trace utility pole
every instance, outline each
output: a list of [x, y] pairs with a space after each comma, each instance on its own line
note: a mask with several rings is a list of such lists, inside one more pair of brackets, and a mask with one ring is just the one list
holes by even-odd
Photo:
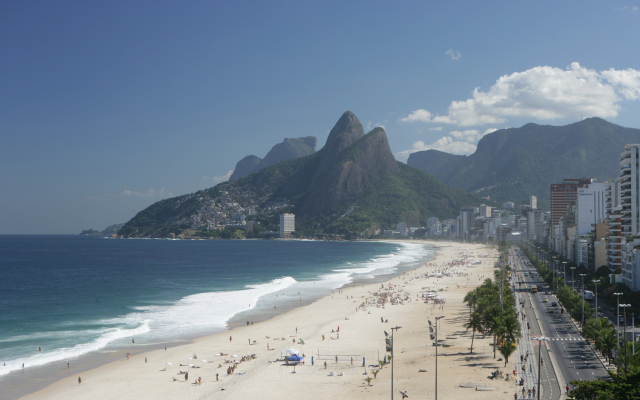
[[584, 312], [585, 296], [584, 281], [584, 277], [587, 275], [585, 274], [580, 274], [580, 275], [582, 279], [582, 327], [584, 330]]
[[563, 286], [566, 286], [566, 266], [567, 262], [565, 261], [563, 261]]
[[572, 293], [574, 290], [574, 270], [577, 268], [575, 267], [570, 267], [572, 274]]
[[627, 348], [626, 327], [626, 308], [632, 306], [629, 304], [621, 304], [620, 307], [624, 307], [624, 336], [625, 356], [625, 373], [629, 372], [628, 371], [628, 361]]
[[598, 321], [598, 306], [597, 297], [598, 299], [597, 292], [597, 286], [599, 282], [596, 280], [592, 280], [592, 284], [593, 282], [595, 285], [595, 316], [596, 324]]
[[538, 391], [537, 389], [538, 400], [540, 400], [541, 393], [540, 388], [541, 382], [540, 378], [541, 374], [541, 345], [542, 341], [547, 340], [549, 339], [541, 336], [536, 339], [539, 341], [539, 356], [538, 375]]
[[438, 323], [439, 319], [443, 318], [445, 316], [435, 317], [436, 321], [436, 350], [435, 354], [436, 354], [435, 358], [436, 362], [435, 363], [436, 367], [435, 378], [435, 400], [437, 400], [438, 391], [437, 387], [438, 381], [438, 377], [437, 379], [438, 371], [437, 354], [439, 344], [438, 343]]
[[623, 294], [621, 293], [613, 293], [614, 297], [615, 295], [617, 299], [617, 328], [616, 332], [617, 340], [617, 346], [619, 352], [619, 350], [619, 307], [620, 307], [619, 300], [619, 296]]

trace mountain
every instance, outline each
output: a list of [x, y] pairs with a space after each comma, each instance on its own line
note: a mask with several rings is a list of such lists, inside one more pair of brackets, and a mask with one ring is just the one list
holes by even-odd
[[407, 164], [434, 176], [444, 176], [449, 172], [459, 163], [468, 157], [465, 155], [455, 155], [440, 151], [431, 149], [432, 150], [421, 151], [410, 154]]
[[414, 153], [409, 157], [408, 164], [432, 174], [446, 184], [502, 202], [527, 199], [531, 195], [537, 195], [539, 207], [548, 208], [550, 183], [559, 183], [565, 178], [594, 178], [602, 181], [619, 176], [619, 156], [625, 145], [640, 142], [640, 130], [622, 127], [597, 118], [590, 118], [565, 126], [538, 125], [531, 123], [518, 128], [502, 129], [486, 135], [479, 141], [476, 151], [468, 157], [452, 155], [432, 150]]
[[100, 235], [109, 236], [117, 232], [117, 230], [118, 230], [124, 226], [124, 224], [115, 224], [108, 227], [101, 231], [93, 230], [95, 229], [82, 230], [82, 232], [78, 235]]
[[[477, 197], [447, 186], [428, 174], [396, 161], [390, 149], [385, 131], [379, 127], [366, 134], [356, 116], [348, 111], [343, 114], [329, 134], [326, 144], [321, 150], [305, 157], [292, 159], [274, 164], [246, 177], [222, 183], [214, 187], [194, 193], [160, 201], [140, 212], [117, 233], [119, 237], [221, 236], [230, 238], [235, 234], [228, 229], [241, 225], [241, 213], [261, 229], [278, 230], [279, 214], [290, 211], [296, 214], [296, 234], [311, 236], [322, 233], [336, 233], [350, 236], [356, 233], [363, 233], [367, 236], [379, 234], [382, 229], [392, 229], [401, 221], [413, 226], [424, 226], [428, 217], [434, 216], [442, 219], [455, 217], [462, 206], [479, 204], [485, 201]], [[225, 226], [225, 234], [220, 233]]]
[[233, 181], [259, 171], [262, 169], [279, 162], [295, 158], [303, 157], [316, 152], [317, 139], [312, 136], [297, 138], [285, 138], [283, 142], [276, 145], [268, 152], [263, 160], [258, 157], [253, 155], [249, 155], [238, 162], [234, 171], [229, 180]]

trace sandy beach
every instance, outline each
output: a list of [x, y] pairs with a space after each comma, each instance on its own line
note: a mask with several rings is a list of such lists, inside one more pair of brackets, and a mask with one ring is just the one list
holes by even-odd
[[[353, 399], [387, 396], [391, 393], [391, 365], [372, 367], [386, 356], [384, 331], [399, 326], [394, 332], [394, 397], [400, 399], [404, 391], [412, 398], [429, 398], [435, 387], [435, 347], [429, 337], [429, 320], [435, 324], [435, 316], [445, 316], [440, 321], [438, 339], [445, 339], [446, 347], [438, 347], [438, 395], [443, 399], [470, 397], [476, 399], [512, 398], [517, 388], [513, 381], [491, 380], [487, 378], [496, 368], [507, 372], [513, 370], [515, 359], [505, 368], [503, 362], [493, 358], [492, 338], [475, 335], [473, 354], [469, 354], [472, 334], [463, 327], [470, 312], [462, 301], [466, 293], [479, 285], [484, 277], [492, 277], [497, 250], [484, 245], [436, 242], [440, 248], [434, 260], [387, 282], [341, 289], [309, 305], [295, 309], [266, 321], [235, 328], [222, 333], [201, 338], [187, 344], [134, 355], [127, 359], [126, 352], [115, 362], [61, 380], [22, 399], [218, 399], [269, 399], [292, 395], [306, 399], [348, 398]], [[282, 362], [282, 351], [294, 349], [305, 355], [304, 364], [293, 367]], [[425, 303], [421, 296], [429, 287], [445, 298], [445, 304]], [[476, 383], [495, 389], [487, 392], [459, 386], [464, 383]], [[481, 261], [476, 264], [462, 262], [465, 256]], [[450, 272], [450, 276], [428, 276], [437, 272]], [[228, 375], [229, 367], [234, 365], [236, 369]], [[188, 371], [187, 380], [180, 371]], [[374, 377], [373, 370], [381, 370]]]

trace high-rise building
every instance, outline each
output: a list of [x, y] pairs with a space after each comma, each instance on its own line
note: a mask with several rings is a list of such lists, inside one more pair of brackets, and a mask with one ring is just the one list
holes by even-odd
[[576, 224], [578, 236], [582, 236], [594, 230], [595, 223], [604, 221], [606, 215], [605, 202], [605, 183], [601, 182], [595, 182], [578, 189], [577, 194]]
[[493, 207], [482, 204], [479, 208], [479, 216], [482, 218], [490, 218], [491, 216], [491, 212], [492, 208]]
[[535, 209], [528, 212], [527, 215], [527, 238], [530, 240], [539, 240], [542, 235], [542, 213], [539, 209]]
[[286, 213], [280, 215], [280, 238], [291, 237], [291, 232], [295, 232], [295, 215], [293, 214]]
[[427, 220], [427, 228], [429, 228], [433, 226], [437, 226], [439, 223], [438, 218], [436, 217], [429, 217]]
[[591, 183], [593, 179], [583, 178], [581, 179], [563, 179], [563, 182], [559, 184], [551, 184], [550, 190], [551, 226], [557, 226], [561, 217], [568, 212], [569, 208], [577, 199], [577, 192], [578, 188], [583, 187]]
[[622, 207], [620, 198], [621, 186], [621, 178], [619, 177], [613, 180], [610, 180], [605, 183], [605, 204], [607, 216], [607, 220], [608, 232], [606, 241], [607, 255], [607, 264], [611, 270], [615, 270], [622, 265], [623, 236], [622, 233]]
[[622, 281], [633, 290], [640, 290], [640, 275], [639, 264], [636, 260], [634, 247], [640, 245], [640, 144], [626, 145], [621, 154], [620, 198], [621, 210], [620, 208], [622, 244], [626, 244], [625, 253], [623, 256], [621, 264], [622, 270]]
[[530, 195], [530, 201], [529, 206], [533, 209], [537, 209], [537, 196]]
[[407, 236], [408, 227], [406, 223], [402, 222], [404, 223], [398, 223], [397, 226], [397, 230], [400, 234], [401, 237]]

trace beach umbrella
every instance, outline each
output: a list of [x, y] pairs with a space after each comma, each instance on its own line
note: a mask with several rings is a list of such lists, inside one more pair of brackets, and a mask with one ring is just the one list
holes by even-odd
[[282, 352], [284, 354], [288, 353], [293, 354], [298, 354], [299, 352], [297, 350], [293, 349], [289, 349]]
[[201, 360], [201, 361], [206, 363], [208, 361], [206, 360]]
[[235, 358], [237, 357], [237, 355], [233, 355], [230, 357]]
[[168, 362], [167, 361], [166, 365], [172, 365], [172, 363]]
[[192, 364], [187, 365], [190, 367], [194, 367], [196, 365]]

